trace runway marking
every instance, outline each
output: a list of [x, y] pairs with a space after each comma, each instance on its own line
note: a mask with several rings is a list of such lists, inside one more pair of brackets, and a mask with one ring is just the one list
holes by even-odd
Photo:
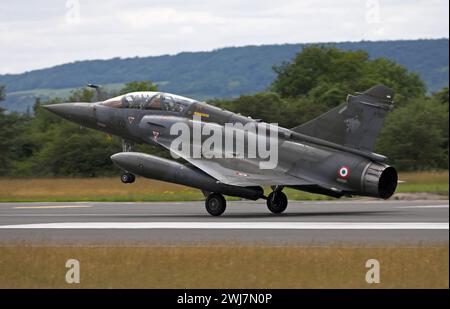
[[49, 223], [29, 224], [7, 225], [0, 226], [0, 229], [239, 229], [255, 230], [259, 229], [266, 230], [358, 230], [449, 230], [449, 222], [63, 222], [61, 223]]
[[17, 206], [12, 208], [17, 209], [49, 209], [76, 208], [89, 208], [93, 206], [85, 205], [45, 205], [43, 206]]
[[425, 208], [423, 209], [430, 208], [449, 208], [449, 205], [447, 204], [445, 205], [425, 205], [409, 206], [398, 206], [395, 208]]
[[137, 213], [116, 213], [112, 214], [108, 213], [10, 213], [6, 214], [0, 213], [0, 217], [92, 217], [116, 217], [131, 216], [154, 217], [185, 217], [200, 216], [200, 214], [163, 214], [165, 213], [159, 214]]

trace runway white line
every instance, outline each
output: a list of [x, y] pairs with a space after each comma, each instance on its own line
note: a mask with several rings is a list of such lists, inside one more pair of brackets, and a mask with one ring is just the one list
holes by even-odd
[[44, 206], [17, 206], [12, 208], [15, 209], [56, 209], [75, 208], [89, 208], [93, 206], [85, 205], [46, 205]]
[[421, 209], [420, 208], [424, 209], [431, 208], [449, 208], [449, 207], [448, 203], [447, 205], [425, 205], [427, 206], [423, 205], [411, 206], [399, 206], [395, 208], [417, 208]]
[[[115, 214], [107, 213], [48, 213], [44, 212], [34, 213], [26, 213], [16, 212], [14, 213], [0, 213], [0, 216], [9, 217], [61, 217], [94, 216], [103, 216], [107, 217], [126, 216], [136, 216], [159, 217], [171, 216], [176, 217], [186, 217], [198, 215], [199, 214], [187, 214], [165, 213], [156, 214], [142, 213], [113, 213]], [[13, 207], [13, 209], [41, 209], [74, 208], [91, 208], [93, 205], [80, 205], [76, 206], [68, 205], [58, 205], [56, 206], [21, 206]], [[431, 208], [429, 209], [449, 208], [449, 204], [442, 204], [438, 205], [425, 205], [403, 206], [395, 206], [393, 207], [387, 206], [391, 209], [406, 209], [411, 208], [424, 209]], [[361, 211], [365, 211], [362, 208]]]
[[269, 230], [331, 230], [449, 230], [449, 222], [63, 222], [61, 223], [47, 223], [29, 224], [7, 225], [0, 226], [0, 229], [247, 229], [252, 230], [256, 229]]
[[0, 217], [118, 217], [131, 216], [154, 217], [186, 217], [199, 216], [199, 214], [159, 214], [137, 213], [117, 213], [113, 214], [103, 213], [61, 213], [57, 214], [51, 213], [38, 213], [28, 214], [30, 213], [23, 214], [19, 213], [7, 214], [0, 213]]

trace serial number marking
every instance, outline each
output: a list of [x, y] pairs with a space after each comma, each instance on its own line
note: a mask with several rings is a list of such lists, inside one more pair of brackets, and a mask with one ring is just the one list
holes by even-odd
[[240, 306], [244, 304], [267, 304], [272, 298], [272, 294], [263, 294], [259, 293], [255, 294], [241, 293], [232, 293], [230, 294], [222, 294], [222, 298], [221, 303], [224, 304], [234, 304]]

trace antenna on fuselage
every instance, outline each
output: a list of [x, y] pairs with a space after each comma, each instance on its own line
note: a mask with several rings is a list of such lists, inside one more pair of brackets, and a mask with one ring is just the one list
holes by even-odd
[[86, 85], [87, 87], [95, 89], [96, 93], [96, 101], [100, 101], [104, 100], [103, 95], [101, 88], [101, 85], [98, 85], [89, 83], [89, 84]]

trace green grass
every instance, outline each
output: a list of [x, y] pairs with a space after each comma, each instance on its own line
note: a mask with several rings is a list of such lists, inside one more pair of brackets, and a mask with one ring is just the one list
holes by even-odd
[[[406, 245], [394, 246], [353, 246], [343, 245], [321, 246], [212, 245], [201, 246], [183, 245], [165, 246], [161, 245], [141, 246], [100, 245], [96, 246], [6, 245], [0, 245], [0, 288], [448, 288], [449, 284], [448, 244], [423, 245], [411, 246]], [[65, 264], [68, 259], [77, 259], [80, 263], [80, 284], [66, 284], [65, 279], [66, 269]], [[367, 269], [364, 264], [370, 259], [377, 259], [380, 264], [380, 284], [368, 284], [365, 279]]]
[[[0, 202], [69, 202], [76, 201], [135, 202], [142, 201], [146, 202], [163, 201], [196, 201], [205, 199], [199, 190], [183, 186], [146, 179], [138, 177], [136, 183], [126, 185], [122, 184], [118, 178], [86, 178], [82, 179], [74, 178], [26, 179], [0, 179]], [[397, 193], [415, 193], [424, 192], [448, 196], [449, 186], [448, 171], [433, 172], [401, 173], [399, 177], [403, 182], [398, 185]], [[333, 200], [333, 198], [286, 188], [285, 191], [290, 200], [306, 200], [310, 201]], [[228, 200], [237, 200], [239, 198], [227, 197]], [[271, 189], [266, 188], [266, 193]]]
[[438, 194], [446, 196], [450, 195], [449, 194], [449, 176], [448, 171], [441, 171], [437, 172], [420, 172], [400, 173], [399, 180], [404, 181], [399, 184], [396, 192], [401, 193], [412, 193], [425, 192]]

